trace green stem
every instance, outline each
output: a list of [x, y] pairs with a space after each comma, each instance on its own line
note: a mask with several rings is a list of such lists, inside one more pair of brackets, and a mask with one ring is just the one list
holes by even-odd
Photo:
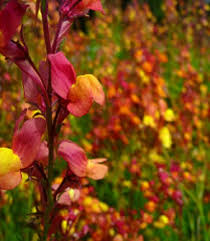
[[50, 225], [50, 213], [52, 209], [53, 205], [53, 197], [51, 188], [53, 177], [53, 170], [54, 152], [54, 138], [52, 129], [53, 125], [52, 116], [52, 110], [50, 106], [47, 107], [47, 112], [46, 119], [47, 123], [48, 141], [49, 158], [48, 161], [48, 181], [46, 184], [47, 202], [47, 206], [45, 210], [44, 219], [44, 226], [43, 241], [46, 241]]
[[[46, 122], [47, 126], [48, 144], [49, 155], [48, 158], [48, 170], [47, 181], [45, 184], [46, 191], [47, 197], [47, 205], [48, 206], [44, 207], [45, 211], [44, 216], [44, 226], [43, 237], [43, 241], [47, 241], [48, 237], [48, 231], [49, 233], [51, 215], [50, 214], [52, 210], [53, 206], [53, 197], [51, 188], [53, 179], [53, 173], [54, 151], [54, 138], [52, 110], [52, 96], [51, 75], [51, 67], [49, 61], [49, 73], [48, 84], [47, 93], [49, 101], [49, 105], [47, 102], [46, 105]], [[48, 1], [46, 0], [42, 0], [42, 4], [41, 8], [42, 18], [43, 27], [45, 42], [47, 54], [51, 53], [51, 48], [49, 32], [48, 19]]]

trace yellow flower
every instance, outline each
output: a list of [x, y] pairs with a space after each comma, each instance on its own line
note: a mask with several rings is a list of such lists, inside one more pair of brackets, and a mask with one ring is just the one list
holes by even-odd
[[103, 212], [107, 212], [109, 209], [108, 205], [106, 203], [102, 202], [100, 202], [99, 205], [100, 207]]
[[161, 215], [159, 219], [160, 221], [161, 222], [166, 225], [167, 224], [169, 223], [169, 220], [167, 216], [163, 215]]
[[170, 122], [174, 121], [175, 117], [175, 115], [172, 109], [167, 109], [165, 113], [164, 112], [164, 117], [166, 121]]
[[67, 220], [63, 220], [61, 224], [62, 230], [64, 233], [66, 232], [68, 228], [68, 224]]
[[159, 139], [161, 140], [163, 147], [168, 148], [170, 148], [172, 144], [172, 141], [170, 132], [168, 128], [166, 127], [164, 127], [160, 130], [159, 135]]
[[149, 126], [153, 128], [157, 127], [156, 126], [156, 122], [155, 124], [153, 117], [148, 115], [145, 115], [143, 119], [143, 123], [145, 126]]
[[161, 215], [158, 220], [159, 221], [154, 222], [154, 226], [157, 228], [164, 228], [169, 222], [169, 220], [167, 216], [163, 215]]

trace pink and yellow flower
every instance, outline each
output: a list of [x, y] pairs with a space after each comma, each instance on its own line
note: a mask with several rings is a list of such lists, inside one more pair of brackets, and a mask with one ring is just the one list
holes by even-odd
[[55, 93], [65, 101], [68, 112], [69, 112], [75, 116], [80, 117], [87, 114], [92, 105], [94, 101], [99, 104], [104, 105], [105, 97], [102, 86], [96, 77], [90, 74], [82, 75], [76, 77], [74, 69], [70, 62], [68, 61], [62, 52], [57, 52], [59, 53], [47, 55], [51, 65], [51, 69], [52, 87]]
[[12, 148], [0, 148], [0, 188], [5, 190], [12, 189], [20, 183], [21, 179], [21, 170], [31, 165], [35, 159], [39, 150], [41, 143], [41, 137], [45, 130], [45, 120], [41, 118], [37, 118], [35, 119], [30, 119], [24, 123], [21, 129], [17, 129], [14, 134], [12, 142]]
[[88, 160], [87, 158], [84, 150], [76, 144], [70, 141], [62, 141], [59, 146], [58, 150], [58, 154], [66, 161], [67, 161], [69, 167], [73, 173], [79, 177], [88, 177], [97, 180], [104, 178], [108, 170], [107, 166], [101, 163], [107, 160], [103, 158], [96, 159], [92, 159]]

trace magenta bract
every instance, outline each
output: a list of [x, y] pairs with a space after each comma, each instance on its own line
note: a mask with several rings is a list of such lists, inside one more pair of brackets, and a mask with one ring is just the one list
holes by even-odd
[[23, 4], [21, 4], [16, 0], [10, 0], [2, 11], [0, 11], [0, 48], [4, 48], [8, 43], [11, 39], [15, 33], [18, 27], [21, 23], [22, 18], [25, 13], [27, 6]]

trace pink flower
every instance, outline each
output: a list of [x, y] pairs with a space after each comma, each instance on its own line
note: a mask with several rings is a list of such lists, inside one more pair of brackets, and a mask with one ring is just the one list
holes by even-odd
[[68, 141], [62, 141], [59, 146], [58, 150], [58, 154], [62, 157], [67, 161], [69, 167], [74, 174], [80, 177], [81, 177], [85, 176], [86, 172], [87, 163], [87, 159], [84, 150], [76, 144], [72, 142]]
[[4, 190], [12, 189], [20, 183], [21, 179], [21, 172], [20, 170], [29, 166], [30, 166], [35, 159], [40, 147], [41, 141], [41, 137], [45, 130], [45, 120], [41, 118], [37, 118], [35, 119], [30, 119], [24, 123], [21, 129], [17, 128], [15, 131], [12, 142], [12, 148], [0, 148], [0, 167], [1, 165], [0, 174], [0, 189], [6, 189]]
[[176, 203], [181, 206], [182, 204], [183, 206], [182, 194], [180, 190], [174, 190], [173, 194], [172, 192], [172, 198], [176, 201], [174, 202], [178, 202]]
[[65, 101], [67, 109], [70, 113], [78, 117], [80, 117], [87, 114], [92, 105], [94, 101], [101, 105], [104, 105], [105, 98], [102, 86], [95, 76], [89, 74], [87, 75], [83, 75], [76, 77], [76, 75], [73, 67], [71, 64], [66, 58], [62, 52], [57, 52], [59, 53], [47, 55], [51, 65], [51, 69], [52, 87], [55, 93]]
[[79, 177], [84, 177], [86, 176], [96, 180], [104, 178], [108, 170], [107, 166], [101, 163], [107, 160], [103, 158], [97, 159], [92, 159], [88, 160], [83, 149], [76, 144], [70, 141], [62, 141], [59, 146], [58, 150], [58, 154], [62, 157], [67, 161], [69, 167], [73, 173]]

